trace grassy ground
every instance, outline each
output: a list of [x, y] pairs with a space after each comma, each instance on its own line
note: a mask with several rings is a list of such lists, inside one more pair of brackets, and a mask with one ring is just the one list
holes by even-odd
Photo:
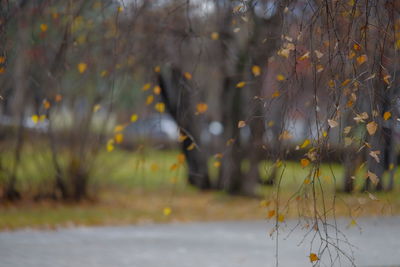
[[[309, 168], [301, 168], [298, 162], [288, 162], [279, 169], [283, 172], [279, 195], [276, 188], [266, 187], [259, 187], [260, 199], [229, 196], [220, 192], [199, 192], [187, 185], [184, 178], [186, 171], [183, 165], [175, 169], [174, 164], [179, 164], [178, 151], [148, 151], [141, 154], [122, 151], [112, 151], [114, 152], [101, 154], [94, 166], [92, 188], [96, 189], [97, 199], [78, 204], [61, 203], [45, 200], [34, 202], [28, 198], [16, 203], [1, 203], [0, 208], [0, 230], [30, 227], [41, 228], [51, 228], [81, 225], [119, 225], [149, 223], [156, 222], [234, 220], [263, 219], [267, 217], [269, 212], [276, 209], [287, 218], [294, 218], [299, 216], [312, 216], [314, 208], [312, 197], [312, 184], [303, 181], [308, 176]], [[317, 193], [316, 207], [321, 215], [334, 216], [349, 216], [353, 219], [363, 216], [400, 214], [400, 195], [398, 186], [394, 192], [371, 195], [367, 192], [350, 195], [335, 193], [335, 187], [341, 185], [342, 169], [339, 164], [325, 165], [321, 167], [320, 183], [316, 183]], [[49, 156], [44, 152], [25, 156], [20, 174], [19, 188], [33, 192], [44, 189], [51, 183], [52, 171], [46, 164]], [[265, 174], [270, 170], [271, 164], [267, 162], [260, 167]], [[360, 187], [364, 179], [361, 170], [356, 182]], [[210, 172], [216, 174], [216, 169], [210, 161]]]

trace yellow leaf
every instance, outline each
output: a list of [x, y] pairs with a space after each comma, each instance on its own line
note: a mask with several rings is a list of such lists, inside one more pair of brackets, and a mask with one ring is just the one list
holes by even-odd
[[310, 161], [308, 159], [304, 158], [300, 160], [300, 163], [302, 167], [303, 168], [307, 167], [310, 163]]
[[357, 223], [353, 218], [348, 225], [347, 227], [349, 227], [347, 228], [353, 227], [357, 225]]
[[138, 119], [138, 115], [136, 114], [132, 114], [130, 118], [130, 119], [132, 123], [137, 121]]
[[114, 129], [114, 133], [122, 132], [124, 130], [125, 126], [123, 125], [116, 125]]
[[97, 112], [101, 107], [101, 105], [97, 104], [93, 106], [93, 112]]
[[377, 130], [378, 124], [374, 121], [371, 122], [366, 125], [367, 130], [370, 135], [374, 135]]
[[161, 69], [160, 70], [160, 66], [155, 66], [154, 68], [154, 72], [159, 73], [160, 73]]
[[235, 139], [231, 138], [228, 140], [227, 139], [226, 146], [228, 146], [232, 145], [235, 141]]
[[345, 135], [349, 134], [352, 128], [352, 126], [348, 126], [344, 128], [343, 132]]
[[149, 95], [146, 99], [146, 105], [150, 105], [154, 100], [154, 96], [153, 95]]
[[0, 67], [0, 74], [3, 74], [5, 71], [5, 67]]
[[282, 223], [283, 221], [284, 223], [285, 218], [286, 217], [282, 214], [281, 213], [278, 217], [278, 221]]
[[181, 133], [180, 132], [178, 139], [179, 142], [182, 142], [188, 138], [187, 136]]
[[187, 149], [189, 151], [193, 150], [196, 146], [194, 142], [192, 142], [191, 145], [188, 146]]
[[201, 114], [206, 112], [208, 109], [208, 105], [205, 103], [198, 103], [196, 106], [197, 113]]
[[246, 126], [246, 122], [241, 120], [241, 121], [238, 122], [238, 128], [242, 128]]
[[281, 48], [283, 49], [278, 50], [277, 54], [280, 56], [287, 58], [289, 58], [290, 53], [290, 49], [285, 48]]
[[157, 87], [156, 85], [153, 89], [154, 94], [156, 95], [160, 95], [161, 91], [161, 87], [157, 85]]
[[0, 64], [4, 64], [5, 62], [5, 57], [1, 56], [0, 57]]
[[238, 88], [243, 88], [246, 84], [246, 82], [242, 81], [236, 84], [237, 89]]
[[120, 144], [124, 141], [123, 140], [124, 137], [122, 133], [118, 133], [114, 136], [115, 142], [115, 143]]
[[156, 103], [155, 108], [158, 112], [163, 113], [165, 112], [165, 104], [161, 102], [157, 102], [159, 103]]
[[165, 216], [169, 216], [170, 215], [172, 211], [170, 207], [165, 207], [163, 210], [164, 217]]
[[144, 85], [141, 89], [141, 90], [146, 91], [151, 88], [151, 83], [148, 83], [144, 84]]
[[280, 96], [280, 92], [277, 90], [272, 94], [271, 98], [274, 98], [272, 99], [279, 97]]
[[323, 71], [324, 69], [323, 65], [319, 64], [316, 66], [316, 70], [318, 74], [319, 73]]
[[124, 9], [123, 6], [119, 6], [117, 10], [120, 14], [121, 11], [122, 13]]
[[357, 116], [353, 118], [357, 123], [364, 122], [364, 120], [368, 119], [369, 118], [368, 113], [364, 112], [360, 114], [355, 115]]
[[367, 55], [363, 54], [365, 55], [362, 55], [358, 57], [357, 57], [356, 61], [357, 60], [358, 65], [361, 65], [367, 61]]
[[348, 79], [344, 80], [341, 84], [342, 87], [343, 85], [343, 87], [349, 84], [351, 81], [350, 79]]
[[329, 134], [325, 131], [323, 131], [322, 135], [324, 136], [322, 137], [327, 137], [328, 135]]
[[329, 80], [328, 85], [331, 89], [332, 88], [335, 86], [335, 82], [333, 80]]
[[251, 67], [253, 68], [251, 69], [254, 76], [256, 77], [260, 75], [261, 73], [261, 68], [259, 66], [255, 65]]
[[36, 124], [37, 124], [39, 120], [39, 116], [37, 115], [32, 115], [31, 119], [35, 125]]
[[391, 76], [389, 75], [385, 75], [383, 78], [384, 82], [389, 85], [390, 84], [390, 80]]
[[392, 115], [391, 116], [391, 112], [387, 111], [386, 111], [383, 116], [384, 120], [386, 120], [390, 119]]
[[355, 43], [353, 45], [353, 49], [356, 51], [360, 51], [361, 50], [361, 46], [359, 44]]
[[377, 163], [380, 163], [379, 154], [380, 156], [380, 152], [379, 150], [377, 151], [370, 151], [369, 155], [374, 158]]
[[186, 72], [185, 71], [184, 76], [187, 80], [191, 80], [192, 79], [192, 75], [188, 72]]
[[110, 152], [114, 150], [114, 139], [110, 139], [107, 143], [107, 146], [106, 147], [108, 152]]
[[81, 74], [85, 72], [87, 68], [87, 64], [83, 62], [79, 63], [77, 66], [77, 70], [78, 68], [79, 73], [81, 73]]
[[277, 80], [280, 81], [284, 81], [285, 80], [285, 76], [281, 75], [283, 74], [278, 74], [276, 77]]
[[214, 40], [218, 40], [219, 38], [219, 33], [217, 32], [212, 32], [211, 35], [211, 39]]
[[275, 122], [272, 120], [270, 120], [267, 124], [268, 127], [271, 127], [275, 125]]
[[371, 200], [377, 201], [378, 199], [378, 198], [369, 192], [368, 191], [368, 195]]
[[395, 44], [395, 48], [396, 50], [400, 50], [400, 39], [398, 39]]
[[300, 147], [301, 149], [302, 147], [302, 149], [307, 147], [307, 146], [311, 144], [309, 143], [311, 143], [309, 139], [308, 139], [304, 140], [304, 141]]
[[275, 210], [270, 210], [267, 215], [267, 218], [270, 219], [273, 217], [274, 217], [275, 213]]
[[306, 52], [306, 53], [302, 55], [299, 59], [299, 61], [302, 61], [309, 58], [310, 52]]
[[303, 183], [306, 185], [310, 184], [311, 182], [312, 181], [308, 178], [306, 178]]
[[219, 161], [215, 161], [213, 165], [214, 167], [219, 168], [221, 166], [221, 162]]
[[40, 29], [42, 32], [46, 32], [48, 29], [48, 25], [46, 24], [42, 24], [40, 25]]
[[183, 164], [185, 162], [185, 158], [186, 158], [184, 154], [183, 155], [182, 153], [178, 155], [177, 158], [179, 164]]
[[310, 253], [309, 258], [311, 262], [314, 262], [319, 260], [319, 257], [314, 253]]

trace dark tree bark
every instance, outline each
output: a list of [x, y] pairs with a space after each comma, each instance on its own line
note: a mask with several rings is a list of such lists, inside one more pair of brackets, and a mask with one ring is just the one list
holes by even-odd
[[[185, 80], [182, 72], [179, 68], [174, 66], [169, 69], [164, 71], [158, 75], [158, 79], [161, 90], [161, 96], [165, 104], [168, 111], [174, 119], [179, 127], [182, 134], [188, 137], [182, 142], [182, 151], [186, 157], [189, 172], [188, 175], [188, 180], [190, 184], [200, 189], [206, 190], [211, 188], [211, 185], [208, 172], [207, 155], [202, 149], [200, 138], [201, 124], [198, 117], [195, 117], [193, 97], [189, 89], [189, 81]], [[196, 148], [190, 150], [188, 149], [193, 143], [196, 143]]]

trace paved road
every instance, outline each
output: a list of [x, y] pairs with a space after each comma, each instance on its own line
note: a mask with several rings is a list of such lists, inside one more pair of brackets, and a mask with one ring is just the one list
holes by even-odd
[[[205, 223], [112, 227], [63, 229], [56, 231], [42, 231], [28, 230], [0, 233], [0, 267], [142, 267], [238, 267], [262, 267], [275, 266], [275, 239], [271, 239], [268, 234], [272, 226], [265, 222], [222, 222], [220, 223]], [[363, 219], [358, 222], [362, 229], [354, 227], [344, 230], [345, 235], [354, 246], [354, 254], [356, 266], [400, 266], [400, 217], [395, 218]], [[307, 256], [310, 252], [310, 239], [306, 239], [302, 245], [298, 246], [305, 234], [305, 230], [298, 229], [292, 232], [290, 236], [286, 238], [291, 229], [296, 222], [290, 222], [282, 232], [279, 239], [279, 266], [311, 266]], [[352, 266], [341, 256], [341, 265], [337, 261], [334, 266]], [[342, 243], [343, 249], [350, 253], [349, 247]], [[348, 220], [339, 222], [345, 229]], [[320, 266], [332, 266], [323, 263]]]

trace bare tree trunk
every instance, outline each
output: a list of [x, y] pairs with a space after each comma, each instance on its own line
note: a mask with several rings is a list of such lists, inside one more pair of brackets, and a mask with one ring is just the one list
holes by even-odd
[[[189, 91], [186, 84], [188, 81], [184, 80], [181, 70], [176, 67], [172, 67], [171, 69], [160, 74], [158, 78], [161, 89], [161, 96], [166, 105], [167, 109], [176, 122], [180, 129], [181, 133], [187, 136], [182, 145], [182, 151], [185, 155], [189, 171], [188, 176], [188, 180], [191, 185], [204, 190], [211, 188], [211, 185], [208, 172], [207, 155], [202, 149], [200, 139], [201, 123], [199, 123], [199, 119], [194, 117], [193, 104], [192, 96]], [[188, 150], [192, 143], [196, 143], [196, 148]]]

